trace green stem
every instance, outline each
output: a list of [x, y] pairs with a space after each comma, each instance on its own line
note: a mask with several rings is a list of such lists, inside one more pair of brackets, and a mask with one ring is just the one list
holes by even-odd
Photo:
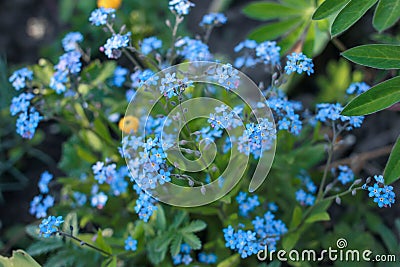
[[61, 231], [56, 232], [60, 235], [70, 238], [80, 243], [81, 246], [87, 246], [93, 249], [110, 257], [111, 257], [113, 256], [114, 255], [104, 250], [86, 242], [82, 240], [77, 237], [76, 237], [71, 234], [66, 233]]

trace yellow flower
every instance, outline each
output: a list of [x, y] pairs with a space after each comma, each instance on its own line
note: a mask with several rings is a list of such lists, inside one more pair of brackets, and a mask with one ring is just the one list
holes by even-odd
[[97, 5], [100, 9], [100, 7], [109, 8], [118, 9], [120, 7], [122, 0], [99, 0], [97, 1]]
[[121, 130], [125, 133], [129, 134], [138, 130], [139, 122], [138, 118], [128, 115], [120, 120], [118, 125], [120, 130]]

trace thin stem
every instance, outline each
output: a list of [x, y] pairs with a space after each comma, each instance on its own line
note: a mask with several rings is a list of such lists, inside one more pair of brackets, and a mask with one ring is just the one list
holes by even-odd
[[56, 232], [60, 235], [70, 238], [80, 243], [81, 246], [87, 246], [104, 254], [110, 257], [111, 257], [113, 256], [114, 255], [104, 250], [86, 242], [82, 240], [77, 237], [76, 237], [71, 234], [66, 233], [61, 231]]
[[336, 37], [333, 37], [335, 38], [331, 38], [333, 39], [331, 40], [335, 47], [341, 52], [343, 52], [347, 50], [346, 46]]

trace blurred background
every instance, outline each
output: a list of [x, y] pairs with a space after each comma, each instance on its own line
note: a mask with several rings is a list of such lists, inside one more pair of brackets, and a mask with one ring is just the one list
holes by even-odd
[[[85, 47], [98, 47], [104, 43], [105, 36], [95, 32], [88, 22], [88, 16], [98, 3], [94, 0], [22, 0], [0, 1], [0, 175], [0, 254], [9, 254], [12, 248], [25, 247], [29, 240], [24, 231], [25, 225], [35, 220], [28, 212], [30, 202], [38, 190], [36, 185], [40, 175], [44, 170], [48, 170], [58, 176], [62, 175], [57, 165], [61, 158], [62, 142], [68, 138], [50, 123], [41, 123], [39, 131], [32, 140], [24, 140], [15, 133], [15, 119], [9, 115], [10, 99], [16, 94], [7, 80], [12, 71], [25, 65], [37, 63], [40, 58], [47, 58], [54, 63], [62, 52], [60, 41], [68, 31], [79, 31], [85, 36]], [[290, 97], [303, 102], [310, 110], [314, 110], [314, 104], [321, 101], [332, 102], [343, 99], [344, 92], [352, 81], [364, 81], [371, 85], [377, 83], [377, 76], [374, 70], [365, 68], [355, 68], [347, 61], [340, 57], [340, 52], [334, 44], [328, 43], [322, 54], [314, 59], [316, 72], [314, 76], [304, 78], [294, 83], [287, 89]], [[387, 110], [367, 117], [363, 126], [347, 137], [342, 149], [336, 154], [350, 165], [359, 177], [365, 177], [382, 173], [392, 146], [400, 132], [400, 117], [398, 111]], [[249, 0], [192, 1], [197, 5], [192, 10], [181, 33], [195, 36], [200, 30], [198, 24], [205, 13], [212, 11], [225, 13], [229, 22], [223, 27], [217, 28], [210, 38], [210, 50], [233, 62], [233, 48], [255, 28], [264, 23], [246, 17], [242, 10]], [[119, 9], [118, 17], [133, 34], [134, 39], [138, 40], [151, 35], [156, 35], [165, 41], [170, 37], [165, 25], [165, 18], [171, 17], [167, 8], [168, 0], [123, 0]], [[374, 31], [371, 26], [372, 10], [339, 39], [348, 48], [374, 40]], [[376, 210], [376, 214], [391, 228], [400, 211], [397, 203], [392, 209]], [[339, 220], [348, 212], [355, 211], [348, 202], [347, 210], [336, 205], [330, 210], [333, 220]], [[92, 56], [105, 57], [97, 51], [91, 51]], [[262, 75], [253, 70], [249, 75], [255, 77]], [[394, 33], [399, 30], [398, 24], [389, 33]], [[396, 193], [399, 194], [400, 183], [396, 183]]]

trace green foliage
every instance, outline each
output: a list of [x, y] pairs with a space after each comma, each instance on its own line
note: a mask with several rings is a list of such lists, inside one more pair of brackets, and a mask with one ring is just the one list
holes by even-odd
[[326, 32], [328, 25], [328, 20], [318, 22], [310, 20], [315, 9], [315, 5], [314, 1], [305, 1], [285, 1], [275, 2], [265, 1], [253, 2], [247, 5], [243, 10], [246, 15], [251, 18], [264, 21], [270, 21], [266, 24], [261, 26], [252, 31], [248, 37], [259, 42], [275, 39], [278, 39], [282, 55], [288, 53], [291, 49], [302, 50], [306, 55], [313, 56], [319, 54], [325, 46], [329, 38]]
[[[348, 29], [364, 16], [365, 13], [379, 1], [377, 0], [325, 0], [316, 10], [313, 16], [313, 20], [318, 20], [325, 19], [331, 16], [334, 17], [332, 25], [330, 29], [331, 36], [335, 37]], [[400, 2], [397, 0], [392, 1], [390, 0], [380, 0], [375, 10], [373, 25], [377, 30], [382, 31], [387, 29], [395, 24], [400, 19]]]
[[13, 254], [11, 258], [7, 258], [2, 256], [0, 256], [0, 265], [3, 267], [40, 267], [40, 265], [29, 255], [24, 251], [22, 250], [15, 250], [17, 251], [13, 251]]
[[346, 106], [342, 112], [342, 114], [349, 116], [364, 115], [373, 113], [387, 108], [400, 101], [400, 92], [399, 88], [400, 84], [400, 76], [399, 76], [383, 82], [373, 87], [367, 91], [355, 98]]
[[384, 174], [385, 180], [389, 184], [399, 179], [400, 177], [400, 136], [393, 148], [390, 156], [386, 166]]
[[364, 45], [352, 48], [342, 53], [342, 56], [355, 63], [366, 66], [381, 69], [400, 69], [400, 45], [390, 45], [374, 44], [372, 45]]
[[389, 28], [395, 24], [398, 20], [400, 16], [400, 0], [380, 0], [375, 11], [373, 20], [373, 24], [374, 28], [380, 32], [381, 32]]

